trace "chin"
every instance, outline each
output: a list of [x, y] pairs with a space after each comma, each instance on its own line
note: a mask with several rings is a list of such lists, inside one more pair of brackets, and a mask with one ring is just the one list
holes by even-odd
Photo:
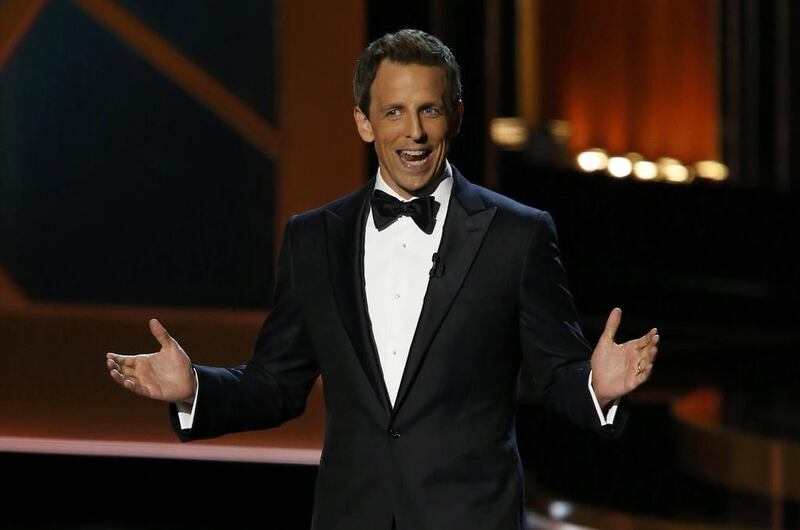
[[425, 180], [418, 180], [408, 185], [402, 187], [407, 193], [415, 194], [426, 187], [430, 182], [430, 178]]

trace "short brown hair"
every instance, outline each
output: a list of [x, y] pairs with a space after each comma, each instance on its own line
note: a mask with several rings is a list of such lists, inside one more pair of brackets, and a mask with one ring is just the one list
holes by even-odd
[[381, 62], [385, 59], [401, 64], [418, 64], [426, 66], [441, 66], [444, 71], [447, 89], [447, 104], [450, 110], [454, 109], [462, 96], [462, 92], [459, 66], [451, 50], [437, 38], [420, 30], [404, 29], [394, 33], [388, 33], [368, 45], [361, 55], [357, 63], [353, 78], [354, 94], [357, 105], [365, 115], [369, 116], [370, 90]]

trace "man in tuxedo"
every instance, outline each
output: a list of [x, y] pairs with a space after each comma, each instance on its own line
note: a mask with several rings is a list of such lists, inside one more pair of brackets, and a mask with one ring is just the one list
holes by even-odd
[[518, 372], [524, 361], [548, 405], [577, 424], [612, 436], [625, 421], [617, 400], [644, 382], [651, 373], [659, 339], [655, 329], [625, 345], [613, 342], [622, 312], [615, 308], [594, 351], [583, 338], [557, 249], [554, 225], [550, 215], [470, 183], [446, 158], [450, 141], [458, 133], [463, 113], [459, 68], [450, 50], [436, 38], [417, 30], [403, 30], [372, 42], [359, 59], [354, 79], [356, 128], [364, 141], [373, 143], [379, 162], [378, 174], [358, 191], [319, 208], [293, 217], [286, 226], [278, 267], [274, 306], [259, 335], [253, 357], [246, 366], [229, 369], [195, 365], [155, 319], [149, 325], [162, 347], [158, 353], [134, 356], [106, 355], [111, 376], [126, 388], [141, 395], [170, 402], [172, 424], [182, 441], [217, 436], [232, 432], [273, 427], [301, 414], [314, 380], [322, 374], [326, 412], [325, 439], [316, 486], [312, 527], [316, 529], [371, 530], [524, 529], [523, 476], [514, 427]]

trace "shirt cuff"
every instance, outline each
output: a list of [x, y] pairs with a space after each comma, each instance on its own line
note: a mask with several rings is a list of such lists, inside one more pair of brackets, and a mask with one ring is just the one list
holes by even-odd
[[601, 426], [612, 425], [614, 421], [620, 400], [619, 398], [615, 399], [608, 411], [608, 413], [604, 414], [592, 386], [592, 371], [590, 371], [588, 381], [588, 388], [600, 421]]
[[[196, 370], [193, 369], [193, 372], [195, 380], [195, 386], [196, 390], [191, 405], [185, 401], [177, 403], [176, 404], [180, 426], [182, 430], [186, 430], [191, 429], [193, 423], [198, 394], [199, 394], [199, 383]], [[590, 382], [591, 380], [591, 374], [590, 376]]]

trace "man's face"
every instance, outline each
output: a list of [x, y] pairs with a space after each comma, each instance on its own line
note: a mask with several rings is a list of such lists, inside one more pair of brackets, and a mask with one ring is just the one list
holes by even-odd
[[385, 60], [380, 64], [370, 90], [370, 107], [367, 116], [356, 106], [354, 115], [359, 134], [365, 142], [374, 142], [382, 174], [391, 188], [405, 198], [430, 193], [436, 186], [443, 171], [450, 138], [458, 133], [463, 112], [463, 106], [460, 100], [454, 109], [448, 109], [445, 76], [442, 67], [413, 64], [400, 64]]

